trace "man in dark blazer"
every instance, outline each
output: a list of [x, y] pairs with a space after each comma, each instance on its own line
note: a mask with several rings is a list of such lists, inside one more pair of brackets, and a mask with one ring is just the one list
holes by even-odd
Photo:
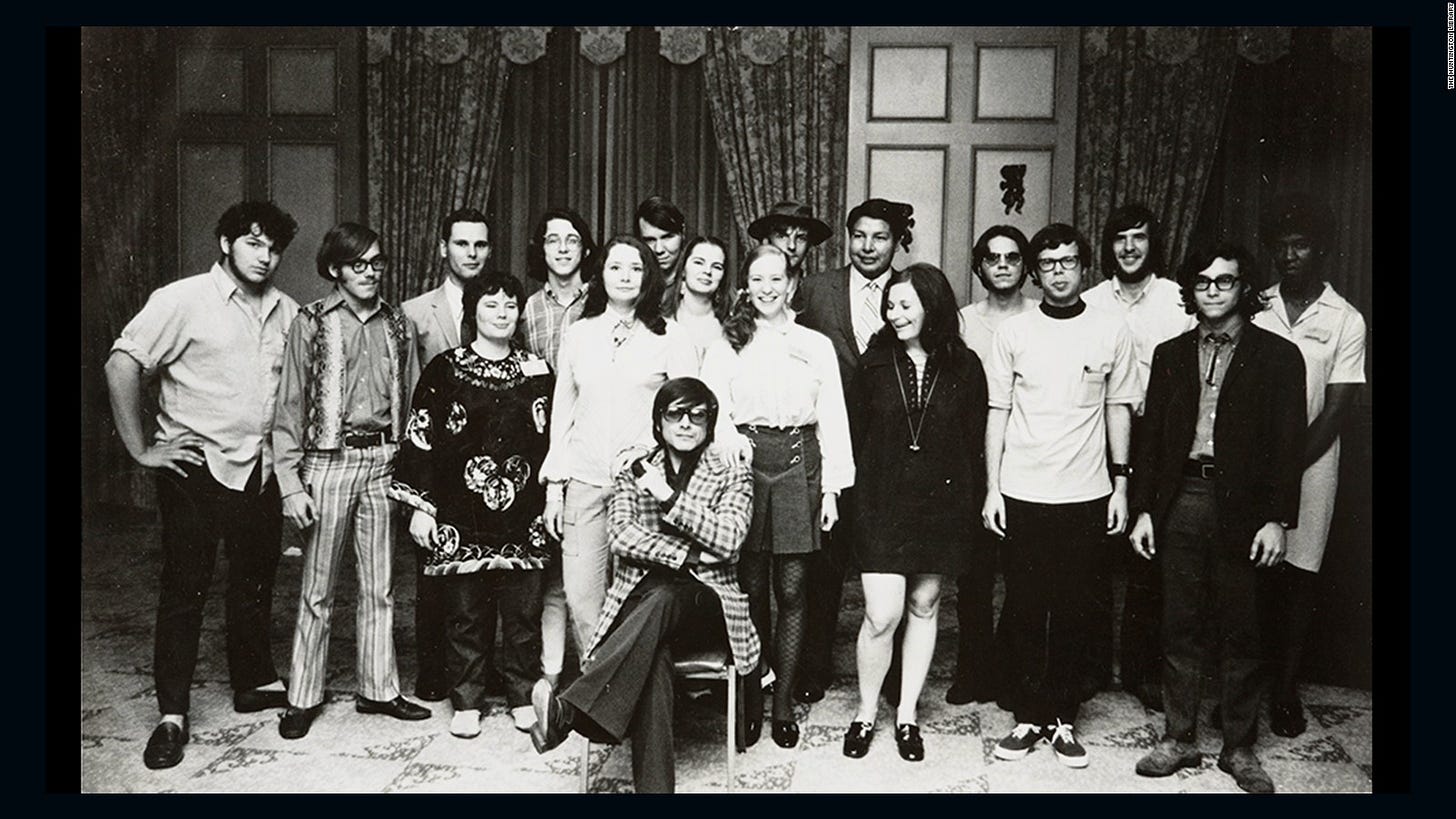
[[1164, 585], [1163, 620], [1165, 735], [1159, 745], [1136, 764], [1138, 775], [1165, 776], [1202, 763], [1195, 736], [1205, 629], [1217, 654], [1224, 744], [1217, 764], [1246, 792], [1271, 793], [1275, 787], [1253, 751], [1259, 702], [1260, 642], [1256, 601], [1258, 575], [1284, 560], [1285, 532], [1298, 522], [1304, 417], [1304, 363], [1297, 346], [1251, 323], [1264, 301], [1244, 276], [1254, 268], [1244, 249], [1226, 245], [1189, 256], [1180, 274], [1185, 308], [1198, 315], [1197, 327], [1158, 346], [1153, 357], [1143, 425], [1136, 443], [1130, 507], [1137, 519], [1130, 537], [1134, 550], [1146, 560], [1159, 553]]
[[[897, 247], [910, 248], [913, 206], [877, 198], [867, 200], [851, 210], [846, 221], [851, 263], [838, 269], [805, 277], [800, 286], [798, 323], [828, 336], [834, 348], [846, 397], [860, 358], [872, 334], [882, 326], [881, 305]], [[846, 541], [834, 546], [834, 538], [847, 538], [853, 500], [852, 489], [840, 494], [841, 520], [822, 550], [811, 558], [806, 590], [808, 611], [805, 658], [795, 698], [804, 703], [818, 702], [832, 677], [832, 647], [842, 596], [845, 566], [841, 556], [849, 553]], [[858, 408], [847, 402], [848, 411], [853, 418]], [[886, 679], [899, 679], [893, 671]]]

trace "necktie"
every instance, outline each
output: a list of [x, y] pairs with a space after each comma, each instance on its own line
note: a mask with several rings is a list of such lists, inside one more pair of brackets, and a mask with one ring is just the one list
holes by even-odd
[[863, 353], [875, 331], [879, 329], [882, 323], [880, 312], [881, 302], [879, 287], [874, 284], [866, 284], [861, 287], [859, 300], [854, 325], [856, 342], [859, 352]]
[[1210, 361], [1210, 366], [1206, 378], [1207, 385], [1215, 385], [1214, 379], [1220, 351], [1223, 346], [1231, 341], [1230, 336], [1226, 333], [1210, 334], [1205, 338], [1214, 344], [1213, 354]]

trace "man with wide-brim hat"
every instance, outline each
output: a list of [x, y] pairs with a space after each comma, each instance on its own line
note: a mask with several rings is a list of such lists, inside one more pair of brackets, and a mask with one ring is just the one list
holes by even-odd
[[759, 240], [761, 244], [773, 244], [789, 257], [791, 274], [802, 274], [802, 266], [808, 250], [824, 242], [831, 235], [831, 230], [827, 224], [814, 217], [810, 207], [793, 201], [783, 201], [774, 205], [770, 211], [750, 224], [749, 233], [751, 237]]

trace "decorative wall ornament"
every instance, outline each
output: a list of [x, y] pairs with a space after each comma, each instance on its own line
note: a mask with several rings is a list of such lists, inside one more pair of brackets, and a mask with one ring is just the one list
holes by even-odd
[[520, 26], [502, 28], [502, 49], [507, 59], [513, 63], [522, 65], [531, 63], [543, 56], [546, 50], [549, 26]]
[[606, 65], [621, 57], [626, 51], [626, 36], [629, 26], [579, 26], [575, 28], [581, 34], [579, 52], [595, 65]]
[[824, 27], [824, 55], [837, 64], [842, 66], [848, 62], [850, 50], [849, 43], [849, 28], [844, 26]]
[[742, 53], [757, 65], [770, 65], [775, 63], [787, 53], [789, 40], [789, 29], [784, 27], [741, 27], [740, 32]]
[[382, 26], [371, 26], [366, 28], [366, 57], [367, 63], [372, 65], [380, 62], [391, 54], [393, 49], [392, 42], [394, 27]]
[[1257, 64], [1266, 64], [1279, 59], [1288, 54], [1291, 48], [1292, 28], [1281, 26], [1248, 26], [1237, 28], [1237, 52], [1242, 58]]
[[701, 58], [705, 54], [707, 46], [707, 29], [703, 27], [685, 26], [656, 26], [656, 30], [660, 36], [659, 53], [670, 62], [680, 65], [690, 64]]
[[1345, 62], [1354, 63], [1369, 63], [1372, 45], [1371, 40], [1371, 29], [1367, 27], [1332, 27], [1331, 32], [1331, 47], [1336, 56]]
[[1105, 26], [1088, 26], [1083, 28], [1082, 50], [1083, 60], [1096, 60], [1106, 56], [1109, 50], [1109, 40], [1111, 27]]
[[1149, 57], [1160, 63], [1171, 65], [1184, 62], [1197, 52], [1201, 27], [1143, 26], [1145, 51]]
[[467, 31], [464, 27], [444, 26], [420, 27], [423, 38], [423, 53], [430, 59], [439, 64], [453, 64], [462, 59], [468, 51]]

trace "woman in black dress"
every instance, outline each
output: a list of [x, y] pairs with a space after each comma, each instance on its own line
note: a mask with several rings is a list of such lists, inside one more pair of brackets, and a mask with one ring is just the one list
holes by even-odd
[[446, 669], [454, 715], [449, 729], [456, 737], [476, 737], [485, 695], [485, 651], [494, 635], [494, 618], [486, 603], [496, 601], [503, 626], [499, 667], [507, 685], [506, 699], [519, 730], [529, 730], [534, 723], [529, 691], [540, 674], [542, 574], [551, 557], [541, 517], [546, 497], [537, 476], [548, 447], [547, 423], [554, 380], [544, 360], [519, 346], [517, 332], [524, 295], [516, 278], [491, 272], [468, 281], [463, 292], [463, 345], [440, 354], [424, 369], [414, 393], [406, 438], [398, 456], [390, 497], [414, 509], [408, 528], [417, 546], [428, 551], [424, 574], [440, 577], [446, 600]]
[[881, 686], [890, 664], [893, 637], [906, 611], [900, 693], [895, 732], [898, 751], [906, 761], [923, 760], [924, 750], [917, 723], [917, 704], [934, 652], [942, 576], [962, 573], [973, 548], [980, 497], [984, 491], [983, 442], [987, 411], [987, 388], [981, 362], [960, 340], [954, 292], [940, 270], [929, 264], [915, 264], [891, 275], [881, 307], [886, 326], [873, 338], [860, 363], [852, 389], [851, 424], [857, 469], [854, 553], [864, 589], [866, 611], [856, 644], [860, 705], [844, 739], [844, 755], [858, 758], [869, 749]]

